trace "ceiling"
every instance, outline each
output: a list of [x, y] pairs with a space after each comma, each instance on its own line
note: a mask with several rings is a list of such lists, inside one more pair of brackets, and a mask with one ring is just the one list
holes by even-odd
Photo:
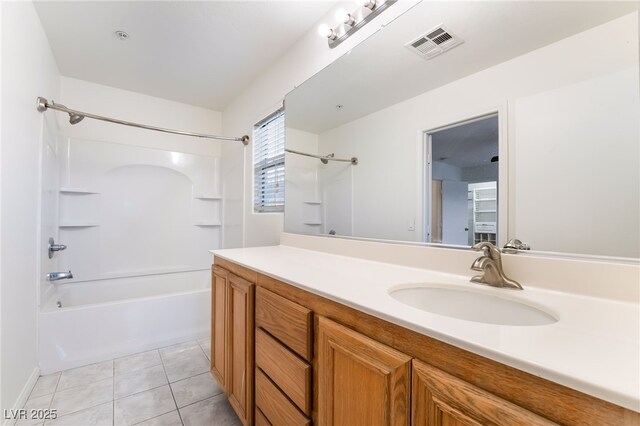
[[[62, 75], [216, 110], [220, 110], [312, 27], [335, 4], [331, 1], [308, 1], [60, 1], [36, 1], [35, 5]], [[117, 30], [126, 31], [130, 37], [127, 41], [120, 41], [115, 34]]]
[[[297, 88], [286, 97], [287, 113], [287, 126], [318, 134], [446, 84], [637, 10], [640, 2], [606, 1], [423, 1], [414, 7]], [[431, 60], [425, 60], [409, 50], [404, 45], [442, 23], [452, 32], [463, 39], [464, 43]]]
[[432, 150], [432, 157], [434, 161], [440, 161], [461, 168], [477, 167], [491, 163], [491, 158], [498, 155], [498, 116], [493, 116], [454, 126], [431, 134]]

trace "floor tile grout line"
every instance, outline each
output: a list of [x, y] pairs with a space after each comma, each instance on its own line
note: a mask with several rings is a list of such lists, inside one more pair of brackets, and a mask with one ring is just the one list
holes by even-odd
[[120, 397], [114, 399], [113, 401], [119, 401], [126, 398], [145, 392], [157, 389], [169, 385], [169, 383], [168, 382], [157, 386], [151, 387], [151, 388], [139, 391]]
[[116, 425], [115, 424], [115, 359], [113, 359], [112, 362], [112, 384], [113, 382], [112, 389], [112, 397], [111, 406], [112, 422], [112, 426]]
[[165, 413], [163, 413], [141, 421], [137, 423], [130, 425], [132, 426], [136, 426], [141, 424], [150, 420], [152, 420], [165, 415], [168, 414], [172, 413], [174, 411], [178, 412], [178, 416], [179, 414], [177, 407], [175, 410], [172, 410]]
[[[136, 356], [137, 356], [148, 353], [155, 352], [158, 354], [158, 358], [160, 358], [160, 353], [159, 351], [165, 348], [155, 348], [157, 349], [152, 349], [134, 354], [129, 355], [113, 359], [114, 363], [114, 377], [120, 375], [124, 375], [122, 374], [116, 374], [115, 371], [115, 361]], [[161, 361], [160, 363], [156, 364], [146, 367], [144, 368], [149, 368], [158, 365], [160, 365]], [[130, 373], [130, 371], [125, 371], [125, 373]]]
[[81, 384], [71, 387], [63, 389], [57, 389], [56, 387], [56, 391], [53, 393], [56, 394], [63, 392], [66, 392], [72, 390], [76, 390], [79, 388], [85, 388], [96, 383], [108, 380], [109, 378], [110, 377], [105, 377], [97, 380], [94, 380], [91, 382]]
[[[62, 372], [59, 372], [59, 375], [54, 387], [53, 391], [49, 393], [46, 393], [35, 398], [45, 397], [44, 396], [52, 395], [52, 400], [55, 395], [56, 391], [60, 378]], [[33, 393], [37, 384], [37, 382], [40, 378], [45, 376], [40, 375], [36, 381], [36, 382], [30, 392], [22, 408], [24, 408], [26, 405], [32, 398]]]
[[74, 414], [90, 409], [94, 408], [100, 405], [106, 404], [113, 401], [103, 401], [103, 402], [83, 408], [82, 409], [66, 413], [63, 415], [58, 416], [58, 418], [60, 418]]
[[173, 389], [169, 380], [168, 374], [165, 367], [163, 358], [162, 353], [159, 353], [164, 372], [167, 380], [170, 391], [176, 407], [181, 424], [184, 425], [180, 411], [174, 394]]
[[220, 393], [215, 395], [207, 397], [203, 399], [198, 401], [192, 402], [184, 406], [179, 409], [178, 410], [186, 408], [198, 403], [200, 403], [209, 399], [221, 399], [217, 397], [219, 397], [224, 394], [222, 393]]
[[[94, 405], [90, 407], [84, 408], [81, 410], [76, 411], [72, 412], [59, 416], [55, 419], [51, 420], [55, 420], [70, 416], [76, 414], [77, 414], [83, 411], [95, 408], [102, 405], [111, 404], [112, 404], [113, 407], [113, 399], [109, 401], [103, 402], [96, 405]], [[45, 425], [51, 422], [48, 419], [46, 422], [45, 420]]]
[[61, 380], [62, 375], [62, 371], [60, 372], [59, 373], [58, 378], [55, 385], [53, 393], [55, 398], [55, 395], [57, 392], [60, 380]]

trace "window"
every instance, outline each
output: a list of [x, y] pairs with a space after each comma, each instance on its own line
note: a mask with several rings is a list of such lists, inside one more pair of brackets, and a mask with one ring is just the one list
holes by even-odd
[[272, 212], [284, 212], [284, 161], [285, 117], [284, 110], [279, 110], [254, 126], [253, 136], [254, 190], [254, 209], [255, 213]]

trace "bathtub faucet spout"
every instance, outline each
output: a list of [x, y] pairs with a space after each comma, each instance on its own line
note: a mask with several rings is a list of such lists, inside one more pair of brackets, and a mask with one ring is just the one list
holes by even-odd
[[72, 279], [73, 275], [71, 271], [67, 271], [69, 272], [52, 272], [47, 274], [46, 276], [49, 281], [55, 281], [65, 279]]

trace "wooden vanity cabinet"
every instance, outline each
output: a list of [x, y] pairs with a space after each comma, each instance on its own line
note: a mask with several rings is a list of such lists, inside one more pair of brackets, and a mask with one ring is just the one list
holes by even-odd
[[231, 405], [245, 425], [253, 425], [253, 395], [254, 337], [254, 299], [255, 285], [245, 279], [229, 274], [228, 311], [228, 371], [227, 394]]
[[[294, 426], [325, 425], [371, 426], [376, 425], [454, 426], [505, 425], [567, 425], [640, 426], [640, 414], [461, 349], [221, 259], [216, 258], [213, 276], [212, 372], [224, 386], [232, 405], [246, 425]], [[227, 358], [215, 347], [221, 344], [227, 345]], [[255, 282], [255, 307], [252, 302]], [[217, 321], [227, 321], [223, 327]], [[253, 312], [255, 308], [255, 331]]]
[[227, 315], [228, 278], [229, 274], [226, 270], [214, 265], [212, 268], [212, 290], [211, 339], [211, 352], [210, 356], [211, 364], [211, 373], [217, 381], [222, 390], [226, 392], [227, 362]]
[[469, 426], [492, 425], [527, 426], [545, 426], [558, 425], [533, 413], [433, 367], [426, 363], [413, 359], [412, 406], [412, 426]]
[[319, 317], [317, 343], [318, 410], [317, 423], [322, 426], [338, 425], [399, 426], [408, 426], [410, 422], [411, 357], [395, 350], [326, 318]]
[[254, 365], [254, 312], [255, 284], [220, 267], [214, 265], [212, 275], [212, 316], [211, 339], [211, 372], [227, 396], [232, 407], [245, 426], [253, 425]]

